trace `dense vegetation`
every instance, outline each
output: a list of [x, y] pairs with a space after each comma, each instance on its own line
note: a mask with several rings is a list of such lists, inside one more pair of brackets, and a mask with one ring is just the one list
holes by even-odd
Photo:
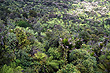
[[109, 73], [110, 71], [110, 0], [0, 0], [0, 73]]

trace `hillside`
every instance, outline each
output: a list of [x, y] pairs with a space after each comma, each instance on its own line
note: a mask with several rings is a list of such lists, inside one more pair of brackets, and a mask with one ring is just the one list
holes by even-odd
[[0, 0], [0, 73], [109, 73], [110, 71], [110, 17], [110, 0]]

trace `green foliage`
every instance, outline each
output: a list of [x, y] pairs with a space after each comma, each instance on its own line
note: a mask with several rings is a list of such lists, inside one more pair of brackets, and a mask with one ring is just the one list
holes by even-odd
[[48, 25], [45, 27], [48, 29], [50, 29], [54, 28], [55, 25], [60, 25], [62, 28], [64, 25], [64, 23], [62, 19], [53, 18], [46, 22]]
[[110, 66], [109, 68], [110, 62], [110, 30], [110, 11], [109, 9], [110, 5], [110, 1], [104, 0], [0, 0], [0, 54], [0, 73], [81, 73], [109, 73], [110, 71]]
[[110, 66], [109, 68], [110, 62], [110, 49], [109, 51], [107, 50], [106, 54], [100, 56], [99, 58], [99, 62], [98, 67], [100, 71], [101, 69], [101, 71], [106, 73], [109, 72], [110, 72]]
[[69, 55], [69, 61], [78, 68], [79, 71], [81, 72], [94, 73], [95, 72], [97, 68], [96, 64], [97, 64], [96, 58], [91, 56], [90, 55], [86, 50], [80, 49], [76, 49], [72, 51]]
[[7, 33], [4, 38], [4, 48], [1, 48], [2, 51], [0, 57], [2, 57], [1, 61], [0, 59], [0, 64], [4, 64], [5, 63], [6, 64], [13, 60], [15, 56], [14, 51], [12, 50], [16, 50], [17, 46], [16, 48], [17, 44], [16, 34], [12, 33]]
[[16, 36], [18, 41], [18, 45], [21, 49], [22, 48], [30, 44], [29, 40], [27, 38], [26, 32], [24, 32], [23, 28], [19, 27], [16, 27], [14, 30], [14, 31], [16, 34]]
[[67, 64], [67, 65], [60, 69], [58, 69], [60, 70], [56, 72], [58, 73], [80, 73], [80, 72], [77, 68], [77, 67], [72, 64]]
[[5, 45], [5, 48], [0, 48], [1, 52], [0, 59], [1, 57], [0, 61], [0, 65], [7, 64], [8, 64], [12, 61], [14, 60], [15, 56], [14, 51], [13, 53], [13, 49], [12, 51], [9, 47], [8, 49]]
[[33, 17], [36, 17], [37, 13], [33, 10], [29, 10], [29, 15]]
[[61, 54], [58, 50], [57, 48], [51, 48], [51, 46], [48, 50], [49, 55], [54, 57], [52, 58], [55, 59], [60, 59], [61, 58]]
[[108, 49], [110, 49], [110, 43], [108, 43], [107, 46]]
[[59, 64], [61, 64], [61, 61], [56, 60], [52, 60], [52, 57], [46, 57], [48, 56], [44, 53], [40, 53], [42, 52], [36, 51], [38, 52], [33, 55], [36, 55], [32, 57], [38, 61], [34, 61], [35, 65], [34, 64], [35, 68], [35, 71], [38, 72], [46, 72], [47, 73], [54, 72], [56, 72], [54, 71], [59, 69]]
[[28, 18], [28, 16], [26, 12], [24, 12], [23, 15], [24, 17]]
[[1, 20], [0, 25], [0, 40], [1, 38], [0, 43], [0, 59], [1, 57], [0, 62], [0, 66], [2, 66], [2, 65], [10, 63], [14, 58], [15, 56], [13, 50], [13, 48], [14, 50], [16, 46], [14, 45], [17, 43], [14, 43], [18, 40], [16, 40], [16, 36], [13, 32], [12, 34], [9, 32], [10, 28], [9, 26], [5, 26], [2, 22]]
[[54, 70], [58, 70], [59, 66], [59, 62], [56, 60], [51, 60], [53, 61], [48, 62], [50, 61], [45, 61], [47, 62], [43, 61], [37, 62], [35, 66], [35, 71], [38, 72], [44, 72], [48, 73], [52, 72], [51, 73], [56, 71]]
[[64, 38], [65, 39], [60, 38], [59, 45], [60, 43], [58, 50], [61, 54], [62, 56], [63, 61], [64, 59], [65, 64], [67, 64], [69, 56], [69, 52], [70, 54], [69, 50], [71, 50], [73, 46], [72, 41], [71, 43], [71, 38], [68, 39]]
[[42, 51], [43, 52], [45, 52], [46, 51], [44, 47], [46, 46], [40, 42], [39, 43], [37, 39], [32, 46], [34, 46], [33, 50], [34, 49], [38, 49]]
[[47, 55], [44, 53], [40, 53], [42, 52], [37, 51], [37, 53], [35, 53], [33, 58], [37, 59], [38, 61], [42, 60], [46, 60], [47, 59]]
[[15, 50], [17, 45], [15, 44], [17, 43], [16, 34], [8, 32], [7, 34], [5, 29], [5, 33], [4, 31], [5, 35], [6, 36], [2, 35], [2, 39], [1, 37], [2, 41], [2, 44], [0, 45], [2, 45], [0, 49], [1, 51], [1, 53], [0, 58], [1, 56], [0, 62], [1, 66], [3, 64], [11, 63], [9, 62], [12, 61], [14, 59], [15, 55], [13, 51], [14, 50]]
[[90, 37], [89, 33], [85, 31], [82, 31], [79, 33], [79, 37], [82, 38], [85, 43], [87, 43], [88, 42]]
[[[64, 39], [65, 38], [70, 38], [71, 36], [69, 32], [65, 29], [61, 31], [60, 31], [56, 28], [55, 28], [52, 30], [48, 29], [46, 33], [46, 37], [45, 40], [46, 38], [45, 44], [46, 42], [46, 50], [48, 50], [50, 46], [51, 47], [57, 47], [61, 44], [59, 44], [60, 38]], [[71, 44], [69, 44], [70, 48], [72, 47]]]
[[6, 24], [7, 21], [6, 16], [10, 13], [12, 12], [10, 11], [9, 11], [7, 6], [1, 6], [0, 4], [0, 15], [1, 13], [0, 19], [4, 20]]
[[0, 73], [22, 73], [22, 71], [23, 69], [19, 66], [15, 68], [13, 68], [9, 66], [7, 66], [6, 64], [0, 69]]
[[99, 57], [102, 55], [102, 51], [100, 51], [104, 48], [101, 47], [103, 47], [103, 43], [101, 42], [99, 43], [94, 45], [92, 51], [95, 53], [93, 54]]
[[32, 62], [33, 58], [31, 57], [29, 53], [27, 53], [25, 49], [23, 50], [19, 50], [16, 54], [16, 56], [15, 61], [17, 66], [21, 66], [23, 69], [27, 69], [25, 68], [29, 67], [33, 65]]
[[75, 43], [75, 47], [76, 49], [80, 49], [82, 44], [82, 40], [80, 39], [78, 39]]
[[17, 45], [18, 39], [17, 41], [16, 34], [12, 33], [9, 32], [5, 37], [6, 38], [5, 41], [6, 39], [5, 44], [6, 46], [11, 49], [15, 49], [15, 48]]
[[65, 39], [60, 38], [60, 42], [59, 42], [62, 47], [62, 48], [69, 49], [71, 50], [73, 47], [71, 40], [71, 38], [68, 39], [64, 38]]
[[[0, 40], [1, 38], [0, 43], [1, 44], [0, 47], [1, 48], [4, 47], [4, 38], [8, 31], [7, 29], [6, 31], [6, 27], [3, 23], [3, 20], [0, 19]], [[0, 50], [1, 50], [2, 49], [0, 49]]]
[[54, 30], [50, 30], [48, 29], [46, 33], [46, 35], [45, 40], [46, 38], [45, 44], [46, 48], [45, 46], [46, 52], [49, 48], [50, 47], [58, 47], [59, 45], [59, 37], [58, 37], [60, 33], [61, 32], [58, 32]]
[[92, 36], [91, 40], [97, 42], [98, 40], [98, 36], [94, 34], [91, 34], [91, 38]]
[[24, 28], [28, 27], [32, 27], [31, 26], [28, 22], [24, 20], [21, 20], [15, 23], [17, 23], [17, 26], [24, 27]]

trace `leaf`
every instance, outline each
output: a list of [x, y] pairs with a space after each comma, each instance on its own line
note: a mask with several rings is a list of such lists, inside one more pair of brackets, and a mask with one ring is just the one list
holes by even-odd
[[104, 65], [100, 63], [99, 65], [98, 63], [98, 67], [103, 70], [105, 70], [105, 69]]
[[110, 59], [110, 56], [107, 56], [108, 59]]
[[59, 67], [58, 68], [59, 64], [57, 61], [58, 60], [53, 60], [50, 62], [47, 63], [54, 68], [58, 69]]

